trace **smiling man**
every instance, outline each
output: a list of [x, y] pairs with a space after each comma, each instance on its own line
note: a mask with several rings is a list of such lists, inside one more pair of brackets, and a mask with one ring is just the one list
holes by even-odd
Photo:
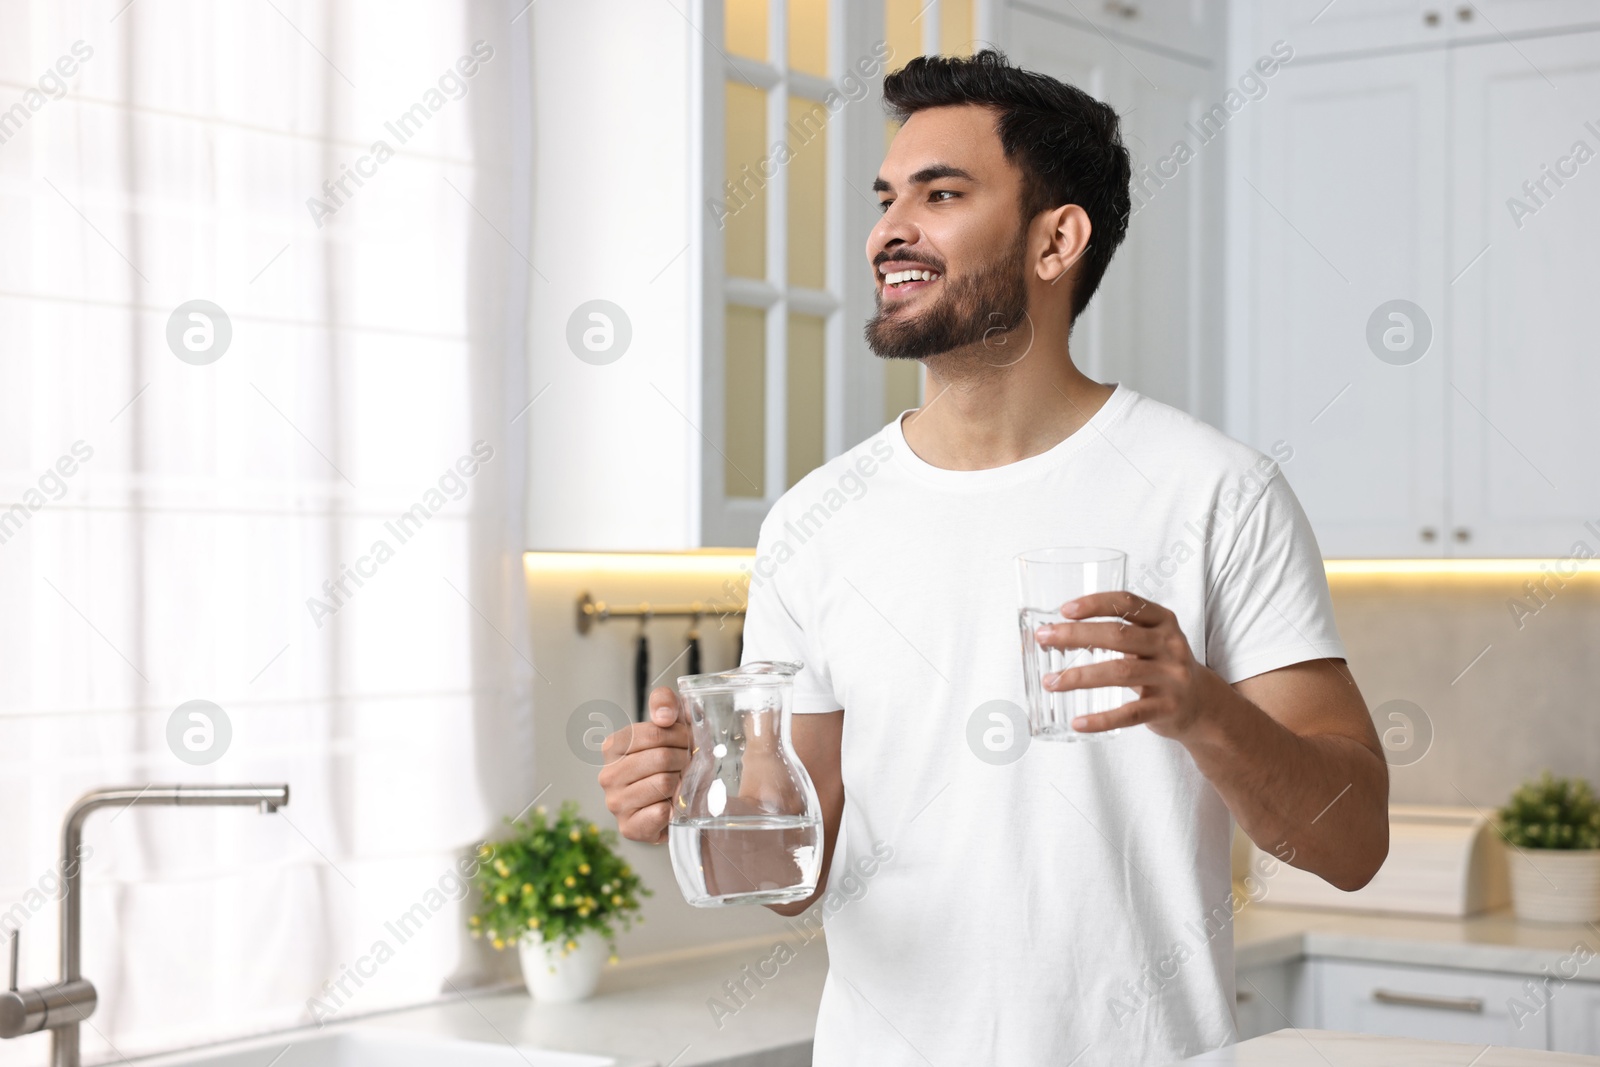
[[[744, 660], [797, 660], [794, 743], [817, 787], [825, 818], [823, 881], [811, 902], [772, 909], [793, 916], [835, 889], [825, 922], [830, 963], [813, 1045], [816, 1065], [1162, 1064], [1235, 1039], [1230, 850], [1232, 819], [1266, 851], [1350, 891], [1368, 882], [1387, 854], [1387, 766], [1365, 704], [1347, 668], [1314, 535], [1276, 463], [1185, 414], [1077, 370], [1068, 339], [1128, 227], [1130, 165], [1113, 110], [1078, 90], [984, 52], [967, 59], [918, 58], [884, 81], [886, 104], [902, 124], [874, 182], [883, 212], [865, 247], [879, 297], [865, 336], [880, 358], [920, 360], [928, 372], [927, 402], [798, 482], [773, 508], [760, 532], [745, 629]], [[1070, 621], [1023, 638], [1060, 647], [1117, 649], [1124, 658], [1063, 671], [1053, 689], [1128, 686], [1138, 698], [1077, 724], [1113, 737], [1057, 744], [1003, 728], [1026, 703], [1018, 642], [1015, 555], [1058, 544], [1108, 546], [1126, 551], [1133, 592], [1088, 596], [1064, 609]], [[652, 719], [611, 736], [600, 780], [626, 837], [662, 841], [689, 737], [676, 697], [664, 687], [651, 694]], [[867, 488], [817, 527], [807, 516], [848, 471], [860, 472]], [[1170, 294], [1142, 293], [1154, 315]]]

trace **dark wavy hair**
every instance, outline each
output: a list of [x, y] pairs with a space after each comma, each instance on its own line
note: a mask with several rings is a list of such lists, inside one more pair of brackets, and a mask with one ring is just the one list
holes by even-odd
[[1113, 255], [1125, 237], [1131, 213], [1131, 161], [1120, 134], [1118, 115], [1111, 107], [1075, 87], [1051, 77], [1012, 66], [1001, 51], [983, 50], [969, 57], [919, 56], [883, 80], [885, 110], [901, 122], [917, 111], [941, 106], [982, 105], [998, 111], [997, 130], [1005, 155], [1023, 174], [1021, 209], [1024, 226], [1040, 212], [1069, 203], [1081, 206], [1091, 222], [1091, 239], [1081, 259], [1071, 308], [1076, 319], [1097, 289]]

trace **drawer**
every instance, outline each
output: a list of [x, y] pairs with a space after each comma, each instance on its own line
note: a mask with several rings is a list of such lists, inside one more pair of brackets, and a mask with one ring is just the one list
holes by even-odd
[[[1549, 1048], [1549, 1014], [1528, 998], [1523, 986], [1524, 976], [1438, 968], [1366, 963], [1323, 958], [1311, 961], [1318, 1028], [1393, 1036], [1538, 1049]], [[1515, 1000], [1525, 1006], [1513, 1021], [1510, 1002]]]

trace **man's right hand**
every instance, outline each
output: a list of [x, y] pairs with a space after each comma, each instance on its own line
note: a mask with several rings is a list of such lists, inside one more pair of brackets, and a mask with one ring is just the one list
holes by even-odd
[[647, 721], [630, 725], [608, 736], [602, 744], [603, 765], [598, 777], [605, 794], [607, 809], [616, 817], [619, 830], [624, 838], [654, 844], [666, 840], [672, 805], [682, 773], [689, 761], [690, 728], [683, 720], [678, 695], [669, 687], [659, 686], [649, 695]]

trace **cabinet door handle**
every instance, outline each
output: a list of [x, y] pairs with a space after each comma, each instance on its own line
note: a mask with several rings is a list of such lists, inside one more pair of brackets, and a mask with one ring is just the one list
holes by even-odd
[[1471, 5], [1464, 5], [1457, 8], [1457, 16], [1459, 21], [1463, 22], [1467, 22], [1472, 20], [1474, 12]]
[[1469, 541], [1471, 536], [1470, 530], [1465, 527], [1459, 527], [1454, 530], [1454, 537], [1457, 542], [1461, 543], [1465, 543]]
[[1119, 2], [1119, 0], [1108, 0], [1104, 5], [1105, 13], [1130, 20], [1138, 18], [1139, 8], [1134, 3]]
[[1395, 992], [1379, 988], [1373, 990], [1372, 996], [1375, 1001], [1386, 1004], [1427, 1008], [1472, 1013], [1482, 1013], [1485, 1001], [1479, 997], [1453, 997]]
[[1437, 530], [1433, 527], [1422, 527], [1419, 532], [1421, 540], [1425, 542], [1434, 542], [1437, 537]]
[[1436, 11], [1429, 11], [1424, 14], [1423, 19], [1426, 25], [1431, 27], [1439, 25], [1441, 20], [1440, 14]]

